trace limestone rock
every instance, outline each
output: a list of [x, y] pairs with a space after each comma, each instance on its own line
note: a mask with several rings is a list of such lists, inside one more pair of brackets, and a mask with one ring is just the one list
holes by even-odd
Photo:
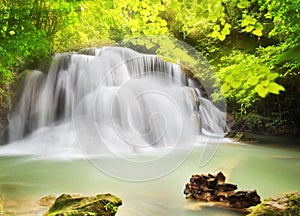
[[272, 197], [264, 200], [261, 204], [257, 205], [249, 215], [250, 216], [293, 216], [300, 215], [300, 191], [294, 193], [288, 194], [278, 197]]
[[72, 215], [81, 216], [111, 216], [115, 215], [118, 210], [118, 206], [122, 205], [122, 200], [114, 195], [108, 194], [101, 194], [94, 196], [89, 197], [85, 197], [77, 195], [63, 194], [57, 198], [55, 202], [45, 214], [44, 212], [44, 216], [74, 216]]

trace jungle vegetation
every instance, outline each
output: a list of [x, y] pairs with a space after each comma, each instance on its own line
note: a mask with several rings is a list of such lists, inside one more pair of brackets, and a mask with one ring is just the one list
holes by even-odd
[[198, 50], [210, 63], [216, 72], [222, 86], [222, 91], [227, 101], [227, 110], [234, 120], [234, 128], [259, 132], [283, 134], [288, 133], [299, 134], [300, 122], [300, 23], [300, 4], [297, 0], [146, 0], [20, 0], [0, 0], [0, 103], [2, 113], [6, 113], [10, 108], [11, 87], [18, 76], [25, 68], [33, 68], [37, 62], [51, 57], [54, 53], [72, 51], [94, 46], [100, 46], [129, 38], [141, 36], [166, 35], [184, 41]]

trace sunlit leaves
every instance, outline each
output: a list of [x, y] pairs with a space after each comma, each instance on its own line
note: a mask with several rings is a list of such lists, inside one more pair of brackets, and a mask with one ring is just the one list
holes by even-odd
[[243, 21], [242, 19], [241, 25], [247, 33], [251, 33], [257, 36], [262, 36], [262, 32], [264, 28], [262, 24], [255, 18], [249, 15], [245, 14], [243, 16]]
[[253, 26], [254, 26], [257, 21], [256, 19], [248, 15], [244, 15], [243, 18], [241, 25], [242, 27], [246, 27], [250, 25]]
[[252, 33], [257, 36], [262, 36], [263, 26], [260, 22], [256, 22], [255, 24], [255, 28]]
[[226, 23], [222, 29], [223, 30], [219, 30], [221, 29], [220, 25], [216, 25], [214, 26], [214, 30], [211, 35], [212, 38], [217, 38], [222, 41], [226, 39], [226, 36], [230, 34], [230, 30], [231, 26], [230, 24]]
[[237, 5], [238, 8], [242, 9], [247, 8], [250, 4], [251, 3], [247, 0], [241, 0]]
[[266, 10], [267, 12], [264, 17], [272, 20], [273, 25], [273, 29], [269, 32], [269, 36], [279, 37], [282, 40], [288, 40], [290, 41], [299, 40], [300, 34], [299, 35], [300, 29], [299, 21], [300, 19], [300, 9], [298, 0], [267, 0], [269, 1], [257, 0], [262, 10]]
[[267, 96], [265, 95], [267, 95], [269, 91], [266, 85], [260, 84], [255, 87], [255, 91], [257, 92], [259, 96], [263, 98]]
[[268, 93], [279, 94], [280, 91], [284, 91], [285, 89], [284, 87], [274, 82], [262, 82], [255, 87], [255, 91], [257, 92], [260, 97], [266, 97]]
[[279, 74], [271, 71], [271, 69], [265, 65], [262, 61], [253, 55], [248, 54], [244, 54], [239, 51], [234, 51], [230, 56], [224, 56], [221, 60], [223, 66], [218, 69], [217, 73], [222, 83], [222, 90], [226, 98], [232, 98], [243, 107], [248, 107], [252, 105], [254, 101], [260, 97], [264, 98], [269, 94], [279, 94], [280, 92], [285, 90], [284, 87], [276, 83], [276, 78], [279, 78]]
[[[166, 10], [165, 5], [160, 1], [151, 1], [147, 0], [143, 1], [133, 0], [129, 0], [125, 1], [114, 1], [114, 7], [109, 11], [117, 16], [112, 18], [116, 23], [120, 23], [121, 26], [126, 27], [129, 31], [125, 33], [124, 37], [134, 36], [151, 35], [164, 34], [168, 33], [167, 22], [159, 15]], [[119, 13], [121, 16], [117, 17]]]

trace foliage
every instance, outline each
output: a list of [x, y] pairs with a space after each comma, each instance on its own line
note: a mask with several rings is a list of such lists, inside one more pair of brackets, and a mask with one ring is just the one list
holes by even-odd
[[38, 60], [45, 58], [53, 52], [52, 42], [58, 29], [66, 27], [66, 16], [64, 16], [70, 12], [70, 5], [64, 0], [53, 2], [49, 0], [5, 0], [0, 2], [0, 8], [1, 12], [0, 21], [0, 105], [2, 110], [8, 107], [9, 96], [8, 85], [13, 82], [14, 78], [18, 73]]
[[274, 72], [258, 58], [254, 55], [243, 53], [235, 49], [229, 56], [225, 56], [221, 58], [221, 62], [218, 66], [217, 70], [217, 74], [220, 78], [222, 83], [222, 90], [226, 98], [230, 99], [234, 99], [237, 103], [241, 105], [241, 110], [244, 111], [249, 107], [257, 100], [259, 99], [258, 96], [265, 98], [269, 93], [277, 94], [285, 90], [283, 86], [276, 83], [276, 79], [280, 76], [278, 73]]
[[262, 132], [262, 131], [267, 134], [270, 133], [278, 135], [286, 134], [287, 133], [292, 132], [291, 129], [292, 131], [294, 125], [287, 125], [287, 121], [280, 116], [280, 114], [276, 113], [272, 113], [268, 116], [261, 116], [263, 115], [252, 112], [254, 113], [247, 113], [247, 115], [241, 114], [243, 113], [235, 112], [237, 113], [233, 113], [234, 121], [234, 126], [230, 129], [239, 131], [258, 132]]
[[[234, 104], [232, 110], [246, 112], [255, 112], [255, 102], [266, 100], [274, 94], [281, 95], [284, 91], [283, 103], [294, 98], [294, 93], [290, 91], [290, 80], [299, 79], [300, 57], [300, 48], [299, 43], [300, 27], [299, 23], [300, 17], [298, 0], [189, 0], [185, 1], [179, 0], [125, 0], [104, 1], [88, 0], [1, 0], [0, 5], [0, 107], [7, 105], [8, 91], [8, 84], [12, 82], [19, 71], [41, 59], [51, 55], [55, 52], [61, 52], [70, 51], [92, 46], [100, 46], [112, 43], [116, 41], [144, 36], [167, 35], [186, 42], [199, 50], [210, 62], [216, 71], [218, 77], [210, 76], [209, 80], [217, 85], [216, 80], [220, 79], [223, 91], [230, 104]], [[185, 51], [180, 50], [182, 46], [169, 41], [163, 41], [163, 45], [156, 53], [162, 56], [174, 56], [191, 67], [197, 77], [204, 79], [211, 71], [197, 65], [199, 58], [191, 59]], [[215, 99], [222, 98], [219, 94], [214, 94]], [[148, 48], [153, 48], [148, 42], [144, 42]]]
[[278, 1], [272, 0], [258, 0], [258, 2], [261, 6], [261, 11], [265, 10], [267, 11], [264, 15], [264, 17], [272, 21], [273, 29], [268, 33], [270, 37], [274, 36], [278, 37], [282, 41], [288, 41], [290, 42], [295, 41], [299, 41], [299, 36], [300, 28], [299, 21], [300, 17], [299, 8], [299, 0], [282, 0]]

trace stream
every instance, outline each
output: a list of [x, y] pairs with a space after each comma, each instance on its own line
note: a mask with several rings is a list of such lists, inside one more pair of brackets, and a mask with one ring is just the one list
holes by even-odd
[[[300, 169], [300, 148], [296, 146], [300, 140], [294, 140], [294, 144], [280, 143], [275, 139], [264, 139], [265, 143], [255, 145], [235, 143], [224, 140], [211, 160], [204, 166], [199, 166], [199, 158], [203, 149], [200, 137], [197, 144], [189, 156], [181, 165], [168, 175], [153, 180], [137, 182], [122, 180], [108, 175], [102, 172], [86, 159], [54, 158], [42, 156], [0, 156], [0, 193], [7, 199], [6, 205], [8, 210], [13, 210], [16, 215], [40, 215], [47, 209], [38, 207], [37, 200], [44, 196], [51, 194], [58, 196], [63, 193], [90, 195], [101, 193], [111, 193], [122, 198], [123, 204], [116, 215], [125, 216], [134, 215], [185, 215], [189, 216], [196, 215], [206, 215], [210, 216], [225, 215], [246, 215], [243, 213], [210, 206], [204, 202], [198, 202], [190, 200], [186, 200], [183, 191], [185, 185], [189, 180], [192, 174], [215, 173], [222, 171], [227, 178], [227, 182], [237, 184], [239, 190], [256, 189], [262, 199], [275, 195], [299, 190]], [[171, 153], [170, 160], [177, 160], [179, 154], [183, 154], [183, 150]], [[147, 153], [142, 153], [131, 157], [154, 157], [155, 155]], [[117, 166], [120, 161], [113, 159], [113, 163]], [[112, 160], [109, 158], [101, 158], [101, 160]]]
[[[299, 140], [293, 140], [293, 146], [287, 138], [273, 138], [259, 137], [262, 142], [255, 145], [236, 143], [223, 138], [228, 129], [226, 123], [226, 105], [224, 100], [213, 102], [203, 80], [190, 77], [183, 70], [183, 66], [174, 62], [166, 62], [157, 56], [139, 53], [128, 48], [114, 47], [104, 47], [99, 49], [90, 49], [76, 53], [59, 53], [55, 55], [47, 71], [32, 70], [27, 76], [18, 102], [9, 116], [9, 124], [6, 131], [8, 136], [7, 144], [0, 147], [0, 193], [4, 198], [4, 208], [20, 216], [41, 215], [48, 209], [38, 205], [37, 201], [42, 197], [51, 194], [58, 196], [63, 193], [80, 194], [87, 196], [102, 193], [111, 193], [121, 198], [123, 203], [117, 214], [121, 216], [157, 216], [174, 215], [183, 216], [202, 215], [208, 216], [245, 215], [241, 212], [212, 206], [207, 203], [186, 200], [183, 191], [192, 174], [216, 173], [222, 171], [230, 183], [237, 184], [239, 190], [256, 189], [262, 199], [275, 195], [299, 190], [300, 174], [300, 149]], [[202, 57], [196, 66], [202, 74], [214, 75]]]

